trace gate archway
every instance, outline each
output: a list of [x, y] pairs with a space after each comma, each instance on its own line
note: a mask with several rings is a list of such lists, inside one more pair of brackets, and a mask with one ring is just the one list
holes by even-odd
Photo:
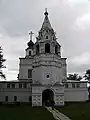
[[54, 101], [54, 94], [52, 90], [50, 89], [45, 89], [42, 93], [42, 104], [46, 106], [50, 104], [51, 101]]

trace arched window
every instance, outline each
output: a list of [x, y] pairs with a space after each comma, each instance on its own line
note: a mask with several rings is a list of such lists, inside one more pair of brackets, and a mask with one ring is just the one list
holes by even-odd
[[39, 45], [37, 45], [36, 48], [36, 54], [40, 53], [39, 52]]
[[58, 54], [58, 47], [59, 46], [55, 45], [55, 54]]
[[50, 45], [51, 44], [47, 43], [45, 45], [45, 53], [50, 53]]
[[31, 51], [29, 51], [29, 56], [31, 56]]
[[46, 39], [48, 39], [48, 36], [46, 36]]

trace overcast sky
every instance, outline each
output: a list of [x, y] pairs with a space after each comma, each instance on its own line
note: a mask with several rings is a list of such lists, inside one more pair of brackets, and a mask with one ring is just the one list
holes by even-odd
[[49, 18], [52, 26], [56, 33], [58, 40], [62, 47], [62, 55], [63, 57], [67, 57], [67, 61], [68, 71], [69, 73], [73, 72], [82, 74], [85, 73], [86, 69], [90, 68], [90, 0], [0, 0], [0, 45], [2, 45], [4, 56], [7, 60], [5, 64], [7, 68], [4, 71], [7, 77], [7, 80], [13, 80], [17, 79], [18, 70], [19, 66], [19, 57], [24, 57], [25, 55], [25, 50], [27, 47], [27, 43], [29, 40], [28, 32], [32, 30], [34, 33], [33, 39], [35, 42], [35, 37], [37, 36], [37, 32], [39, 31], [43, 21], [44, 17], [43, 12], [44, 14], [44, 9], [47, 8], [49, 13]]

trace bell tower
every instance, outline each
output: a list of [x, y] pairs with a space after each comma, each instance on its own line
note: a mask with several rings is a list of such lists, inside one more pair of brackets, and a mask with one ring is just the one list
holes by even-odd
[[36, 38], [36, 42], [34, 52], [35, 55], [40, 54], [48, 54], [46, 53], [51, 54], [58, 54], [56, 55], [61, 56], [61, 52], [60, 51], [61, 47], [59, 43], [57, 41], [56, 34], [53, 29], [50, 23], [47, 10], [46, 8], [45, 10], [44, 17], [45, 15], [44, 21], [42, 25], [40, 31], [39, 29], [38, 36]]
[[33, 66], [34, 70], [33, 71], [33, 82], [38, 81], [39, 83], [44, 85], [45, 84], [50, 84], [52, 85], [56, 83], [57, 82], [63, 82], [61, 81], [66, 80], [66, 58], [61, 58], [61, 47], [59, 43], [57, 41], [56, 35], [51, 25], [49, 20], [48, 15], [47, 9], [45, 9], [45, 13], [44, 14], [45, 16], [44, 21], [42, 25], [40, 30], [39, 31], [38, 35], [36, 39], [36, 42], [34, 46], [34, 55]]

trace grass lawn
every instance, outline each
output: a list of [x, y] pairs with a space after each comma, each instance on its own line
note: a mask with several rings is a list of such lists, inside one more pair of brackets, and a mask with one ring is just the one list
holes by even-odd
[[50, 112], [49, 112], [44, 108], [36, 107], [32, 108], [31, 106], [27, 105], [19, 105], [21, 106], [13, 105], [0, 105], [0, 120], [55, 120]]
[[66, 103], [65, 106], [61, 107], [56, 107], [56, 109], [57, 109], [61, 112], [68, 116], [70, 118], [72, 119], [70, 120], [90, 120], [90, 103]]

